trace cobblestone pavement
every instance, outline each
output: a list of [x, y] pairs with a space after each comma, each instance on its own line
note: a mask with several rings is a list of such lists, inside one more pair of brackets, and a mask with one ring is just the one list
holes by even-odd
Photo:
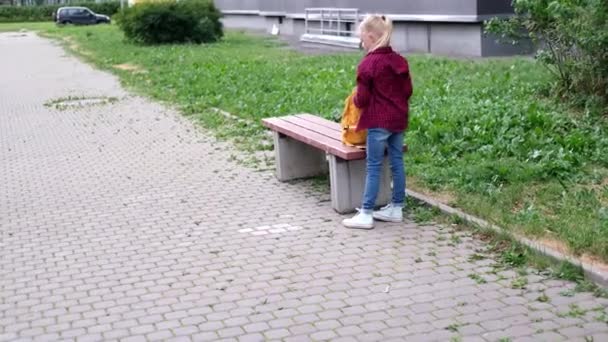
[[[524, 284], [511, 269], [492, 274], [491, 259], [476, 260], [470, 256], [483, 249], [483, 243], [439, 225], [381, 224], [373, 231], [360, 232], [343, 229], [327, 201], [305, 184], [279, 184], [270, 172], [258, 172], [232, 162], [230, 147], [219, 143], [172, 110], [125, 92], [115, 78], [64, 54], [60, 47], [33, 35], [0, 34], [0, 340], [151, 341], [155, 340], [190, 341], [334, 340], [339, 341], [519, 341], [608, 341], [607, 300], [572, 291], [574, 284], [529, 273], [525, 289], [512, 288]], [[56, 99], [70, 97], [116, 97], [112, 103], [80, 107], [49, 105]]]

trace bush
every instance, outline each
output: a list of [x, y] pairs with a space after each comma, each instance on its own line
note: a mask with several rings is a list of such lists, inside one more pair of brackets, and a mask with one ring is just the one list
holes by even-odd
[[539, 48], [537, 58], [547, 66], [557, 77], [557, 90], [563, 95], [569, 95], [582, 104], [598, 104], [608, 110], [608, 1], [604, 0], [512, 0], [516, 15], [508, 20], [494, 19], [488, 22], [486, 26], [487, 31], [498, 34], [514, 41], [524, 38], [533, 40]]
[[220, 21], [221, 15], [211, 0], [183, 0], [179, 1], [171, 0], [158, 2], [149, 2], [138, 4], [126, 10], [118, 19], [118, 24], [123, 31], [127, 39], [137, 43], [150, 44], [185, 43], [183, 42], [202, 43], [215, 42], [223, 36], [222, 25]]
[[[0, 22], [32, 22], [53, 21], [53, 15], [57, 10], [58, 8], [69, 5], [45, 5], [41, 6], [0, 6]], [[98, 3], [92, 2], [83, 2], [71, 4], [68, 6], [83, 6], [88, 8], [97, 13], [111, 16], [117, 13], [120, 9], [120, 1], [109, 1], [107, 2]]]

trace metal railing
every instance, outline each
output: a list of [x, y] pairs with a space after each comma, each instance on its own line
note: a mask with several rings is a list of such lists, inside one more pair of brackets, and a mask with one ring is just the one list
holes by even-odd
[[356, 35], [359, 23], [359, 10], [354, 8], [305, 8], [305, 34], [312, 34], [329, 35], [355, 37]]

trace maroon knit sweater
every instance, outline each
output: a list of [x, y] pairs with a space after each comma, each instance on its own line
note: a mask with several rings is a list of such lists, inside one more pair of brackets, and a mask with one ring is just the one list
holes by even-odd
[[393, 132], [400, 132], [406, 130], [408, 125], [409, 102], [413, 89], [407, 59], [393, 51], [391, 47], [383, 47], [368, 53], [359, 64], [357, 72], [357, 91], [354, 100], [355, 105], [361, 109], [361, 115], [357, 129], [383, 128]]

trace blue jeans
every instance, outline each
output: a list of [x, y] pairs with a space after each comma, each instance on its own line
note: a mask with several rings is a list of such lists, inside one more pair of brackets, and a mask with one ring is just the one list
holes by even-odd
[[405, 168], [403, 158], [403, 150], [404, 132], [397, 133], [391, 132], [385, 129], [376, 128], [368, 130], [366, 149], [367, 149], [367, 171], [363, 199], [362, 208], [364, 212], [370, 212], [374, 209], [377, 196], [379, 189], [384, 157], [387, 147], [392, 175], [393, 184], [392, 195], [392, 205], [403, 207], [405, 200], [405, 187], [406, 183], [405, 176]]

